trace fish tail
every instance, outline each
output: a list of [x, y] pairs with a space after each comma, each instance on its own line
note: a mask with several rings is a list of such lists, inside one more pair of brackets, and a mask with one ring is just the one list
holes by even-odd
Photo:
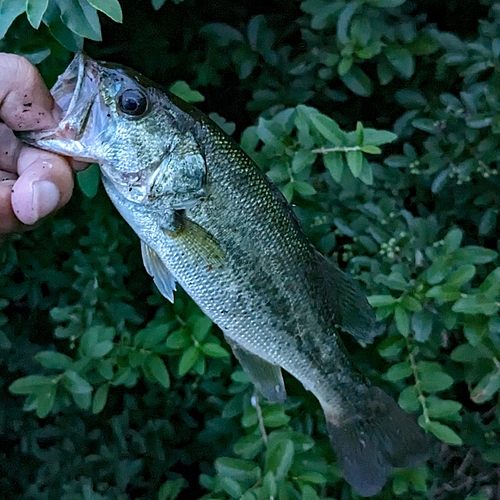
[[392, 467], [410, 467], [418, 465], [427, 459], [429, 454], [429, 440], [412, 416], [403, 411], [396, 402], [378, 387], [368, 386], [361, 405], [356, 404], [355, 415], [348, 415], [346, 411], [340, 415], [330, 410], [328, 405], [324, 405], [326, 421], [331, 444], [337, 455], [337, 459], [345, 479], [359, 495], [366, 497], [377, 494], [386, 482]]

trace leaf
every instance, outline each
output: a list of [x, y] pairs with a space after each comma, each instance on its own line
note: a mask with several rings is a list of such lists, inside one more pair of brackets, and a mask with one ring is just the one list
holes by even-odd
[[211, 357], [216, 358], [221, 358], [230, 356], [230, 353], [220, 345], [213, 343], [206, 343], [201, 346], [201, 349], [204, 354]]
[[55, 385], [52, 379], [44, 376], [38, 375], [30, 375], [16, 380], [9, 386], [9, 390], [14, 394], [33, 394], [43, 390], [43, 386], [48, 386]]
[[411, 366], [409, 362], [405, 361], [406, 362], [399, 363], [390, 367], [388, 371], [386, 372], [385, 377], [388, 381], [394, 382], [402, 380], [407, 378], [411, 376], [413, 372]]
[[381, 149], [379, 147], [371, 145], [363, 145], [365, 146], [361, 146], [361, 150], [363, 153], [370, 154], [379, 154], [381, 153]]
[[158, 492], [157, 500], [173, 500], [177, 499], [182, 490], [188, 486], [188, 482], [183, 478], [173, 480], [169, 480], [162, 484]]
[[403, 4], [407, 0], [365, 0], [366, 3], [374, 7], [385, 8], [390, 8], [397, 7]]
[[460, 418], [459, 412], [462, 408], [462, 404], [456, 401], [450, 400], [444, 400], [434, 396], [429, 396], [426, 400], [426, 404], [428, 412], [430, 418], [435, 419], [444, 419], [459, 420]]
[[41, 351], [35, 355], [35, 359], [43, 366], [49, 369], [62, 370], [66, 370], [74, 361], [68, 356], [64, 354], [58, 352], [52, 351]]
[[169, 389], [170, 385], [170, 377], [168, 371], [164, 362], [159, 356], [155, 355], [150, 355], [146, 360], [146, 367], [154, 378], [166, 389]]
[[471, 315], [480, 314], [491, 316], [497, 313], [500, 307], [500, 303], [496, 302], [495, 300], [485, 296], [482, 294], [478, 293], [463, 297], [456, 301], [452, 308], [453, 311], [457, 313], [462, 313]]
[[426, 342], [428, 339], [432, 331], [433, 321], [434, 316], [431, 312], [425, 309], [421, 309], [423, 310], [416, 312], [412, 315], [411, 322], [412, 329], [414, 333], [414, 337], [417, 342]]
[[491, 400], [497, 393], [500, 389], [500, 372], [498, 368], [483, 377], [476, 386], [471, 393], [470, 397], [473, 402], [477, 404], [482, 404], [486, 402]]
[[167, 348], [176, 350], [180, 349], [184, 349], [191, 345], [192, 345], [192, 340], [188, 332], [183, 328], [175, 331], [169, 334], [166, 340], [165, 344]]
[[200, 353], [199, 349], [195, 346], [190, 346], [192, 347], [188, 347], [181, 357], [179, 363], [178, 372], [180, 376], [184, 375], [195, 365], [198, 360]]
[[471, 280], [474, 276], [476, 272], [475, 266], [471, 264], [460, 266], [460, 267], [449, 275], [448, 275], [446, 279], [446, 283], [455, 287], [459, 288]]
[[64, 374], [64, 384], [68, 390], [73, 394], [81, 395], [90, 394], [94, 388], [86, 380], [73, 370], [67, 370]]
[[280, 439], [270, 447], [266, 455], [265, 467], [265, 471], [273, 471], [277, 481], [284, 479], [293, 463], [294, 456], [295, 452], [293, 442], [289, 439]]
[[122, 23], [123, 19], [122, 9], [118, 0], [88, 0], [89, 4], [98, 10], [102, 12], [114, 21], [118, 23]]
[[331, 153], [326, 153], [323, 157], [323, 161], [325, 166], [336, 183], [340, 183], [342, 179], [343, 172], [345, 167], [344, 156], [341, 152], [333, 152]]
[[373, 90], [372, 83], [370, 79], [360, 68], [356, 66], [352, 66], [350, 70], [344, 75], [339, 75], [343, 83], [354, 93], [363, 97], [367, 97], [371, 95]]
[[348, 2], [345, 7], [340, 14], [337, 21], [337, 38], [340, 43], [346, 45], [349, 41], [348, 31], [350, 20], [351, 22], [352, 17], [359, 6], [358, 2]]
[[472, 245], [464, 247], [458, 249], [455, 254], [456, 259], [470, 264], [483, 264], [491, 262], [498, 256], [497, 252], [493, 250], [486, 248]]
[[372, 128], [364, 128], [364, 145], [369, 145], [378, 146], [390, 143], [395, 141], [398, 137], [396, 134], [385, 130], [380, 130]]
[[436, 436], [437, 438], [446, 443], [459, 446], [463, 444], [462, 440], [450, 427], [435, 421], [432, 421], [426, 424], [426, 429]]
[[87, 198], [94, 198], [97, 194], [100, 182], [100, 170], [98, 165], [94, 163], [84, 170], [76, 173], [77, 182], [79, 187], [83, 193]]
[[417, 388], [414, 386], [408, 386], [401, 392], [398, 399], [398, 403], [401, 407], [403, 409], [407, 412], [414, 412], [420, 410], [420, 403], [418, 399], [419, 394]]
[[444, 243], [447, 253], [453, 252], [459, 249], [463, 236], [463, 231], [457, 228], [454, 228], [449, 231], [443, 239]]
[[313, 195], [316, 194], [316, 189], [310, 184], [306, 182], [302, 181], [294, 181], [293, 186], [294, 184], [294, 191], [304, 197], [308, 197]]
[[374, 295], [368, 297], [368, 301], [372, 307], [376, 308], [378, 307], [389, 306], [394, 304], [398, 302], [398, 299], [395, 298], [391, 295]]
[[206, 99], [199, 91], [191, 89], [188, 84], [184, 81], [178, 81], [175, 82], [170, 86], [169, 91], [181, 99], [185, 101], [191, 103], [202, 102]]
[[347, 164], [351, 172], [355, 178], [359, 177], [362, 169], [363, 163], [363, 156], [361, 151], [347, 151], [346, 156]]
[[266, 427], [280, 427], [287, 424], [290, 421], [291, 417], [285, 414], [284, 409], [282, 405], [272, 405], [263, 408], [262, 411], [263, 420]]
[[109, 388], [109, 384], [105, 383], [98, 388], [93, 397], [92, 410], [93, 413], [96, 414], [100, 413], [104, 408], [106, 404], [108, 398]]
[[328, 141], [337, 146], [341, 146], [345, 144], [346, 140], [345, 134], [334, 120], [327, 116], [318, 112], [316, 109], [302, 105], [297, 105], [297, 111], [308, 119], [316, 130]]
[[252, 485], [261, 478], [261, 468], [254, 462], [240, 459], [225, 457], [220, 457], [215, 460], [215, 468], [218, 474], [222, 477], [227, 477], [239, 483], [246, 484], [250, 486]]
[[210, 331], [213, 325], [212, 321], [209, 317], [200, 315], [196, 319], [193, 325], [192, 331], [192, 335], [195, 340], [199, 342], [203, 342]]
[[410, 330], [410, 323], [409, 316], [406, 310], [402, 306], [398, 304], [395, 308], [394, 313], [394, 317], [397, 329], [404, 337], [408, 337]]
[[28, 20], [34, 29], [38, 29], [42, 20], [42, 18], [48, 6], [48, 0], [27, 0], [26, 5], [26, 12]]
[[61, 10], [61, 20], [69, 29], [78, 35], [96, 41], [101, 41], [102, 38], [99, 19], [96, 10], [85, 0], [56, 0], [58, 5]]
[[3, 39], [8, 30], [15, 19], [25, 11], [26, 5], [26, 0], [0, 0], [0, 39]]
[[403, 47], [399, 46], [389, 46], [385, 48], [384, 53], [393, 67], [394, 67], [403, 78], [409, 79], [414, 74], [415, 70], [415, 63], [414, 58], [411, 52], [407, 49]]
[[428, 392], [438, 392], [447, 389], [453, 385], [454, 380], [451, 376], [444, 372], [439, 364], [434, 362], [420, 361], [417, 365], [418, 374], [421, 390]]
[[53, 407], [55, 402], [57, 390], [57, 386], [55, 384], [43, 386], [37, 394], [36, 401], [37, 405], [36, 409], [36, 413], [39, 418], [45, 418], [49, 414]]
[[105, 341], [98, 342], [92, 345], [86, 354], [91, 358], [96, 359], [102, 358], [111, 351], [114, 347], [114, 343], [109, 340], [103, 340]]
[[480, 225], [479, 223], [478, 231], [479, 235], [484, 236], [488, 235], [493, 232], [497, 224], [497, 220], [499, 211], [495, 208], [488, 208], [484, 213], [481, 218]]

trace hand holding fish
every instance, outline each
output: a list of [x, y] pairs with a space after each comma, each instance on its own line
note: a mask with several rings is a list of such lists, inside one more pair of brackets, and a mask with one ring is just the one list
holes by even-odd
[[60, 117], [60, 112], [36, 68], [25, 59], [17, 55], [0, 53], [0, 121], [0, 162], [0, 235], [11, 232], [27, 230], [42, 218], [64, 205], [71, 196], [73, 186], [72, 171], [68, 159], [62, 156], [23, 145], [14, 135], [13, 130], [38, 130], [56, 126]]

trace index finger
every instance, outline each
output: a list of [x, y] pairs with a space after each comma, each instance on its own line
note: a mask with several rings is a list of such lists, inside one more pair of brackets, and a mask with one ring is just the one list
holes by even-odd
[[59, 120], [59, 110], [36, 67], [24, 58], [15, 54], [0, 53], [0, 119], [14, 130], [34, 130], [55, 127]]

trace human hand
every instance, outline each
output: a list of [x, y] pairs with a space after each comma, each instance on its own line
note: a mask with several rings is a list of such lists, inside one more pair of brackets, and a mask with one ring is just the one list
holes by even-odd
[[0, 235], [29, 229], [41, 219], [64, 205], [71, 197], [73, 186], [72, 165], [67, 158], [24, 145], [13, 135], [13, 130], [39, 130], [56, 126], [60, 119], [60, 112], [36, 68], [24, 58], [14, 54], [0, 53]]

